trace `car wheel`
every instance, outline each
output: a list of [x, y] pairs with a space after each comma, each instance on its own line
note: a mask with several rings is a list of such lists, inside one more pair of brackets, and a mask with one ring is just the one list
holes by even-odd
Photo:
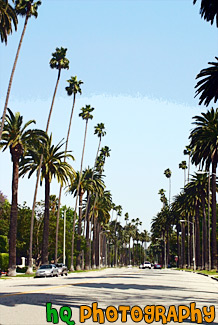
[[62, 276], [65, 274], [61, 273], [61, 277]]
[[60, 275], [57, 273], [56, 276], [57, 277]]

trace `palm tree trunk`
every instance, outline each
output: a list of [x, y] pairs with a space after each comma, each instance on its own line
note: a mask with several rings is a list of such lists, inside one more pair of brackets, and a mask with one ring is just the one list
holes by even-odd
[[50, 124], [50, 120], [53, 108], [54, 102], [56, 95], [57, 90], [60, 78], [61, 70], [60, 68], [58, 71], [58, 75], [55, 88], [53, 96], [51, 105], [48, 118], [47, 123], [46, 129], [46, 133], [48, 132], [49, 124]]
[[90, 252], [91, 248], [90, 233], [90, 218], [89, 207], [87, 207], [88, 213], [86, 219], [86, 244], [85, 261], [85, 270], [89, 270], [90, 268]]
[[181, 262], [180, 248], [180, 244], [179, 229], [179, 225], [178, 222], [176, 226], [177, 234], [177, 257], [178, 255], [177, 267], [179, 266], [180, 268]]
[[202, 194], [202, 208], [203, 212], [202, 229], [202, 268], [207, 270], [208, 268], [208, 255], [207, 238], [207, 231], [206, 218], [205, 201], [205, 197], [203, 193]]
[[166, 259], [166, 264], [167, 266], [170, 262], [170, 252], [169, 254], [170, 250], [170, 246], [169, 233], [169, 227], [167, 227], [167, 231], [166, 242], [166, 256], [167, 254]]
[[81, 242], [82, 224], [82, 204], [83, 192], [84, 194], [83, 190], [80, 189], [79, 200], [79, 211], [78, 228], [78, 233], [77, 244], [77, 248], [78, 254], [76, 260], [76, 269], [77, 271], [81, 270]]
[[187, 253], [188, 261], [188, 267], [189, 269], [191, 264], [190, 261], [191, 261], [190, 258], [190, 223], [189, 218], [189, 214], [188, 212], [187, 218], [188, 222], [187, 227], [187, 241], [188, 249]]
[[182, 230], [181, 228], [182, 232], [182, 236], [181, 255], [182, 268], [184, 268], [186, 263], [185, 262], [185, 225], [183, 222], [181, 226]]
[[100, 226], [99, 222], [96, 220], [97, 221], [96, 224], [96, 241], [95, 252], [96, 264], [97, 268], [100, 268], [100, 259], [99, 248], [100, 242], [99, 240]]
[[26, 15], [25, 21], [24, 23], [24, 27], [21, 36], [17, 51], [15, 58], [14, 64], [13, 65], [11, 74], [8, 87], [6, 98], [5, 102], [4, 109], [2, 117], [2, 121], [0, 131], [0, 142], [1, 140], [4, 124], [6, 112], [8, 105], [9, 98], [12, 85], [13, 78], [20, 51], [23, 39], [26, 29], [29, 17], [29, 15]]
[[13, 166], [12, 185], [12, 200], [10, 216], [9, 240], [9, 268], [8, 275], [11, 276], [15, 276], [16, 274], [16, 245], [17, 225], [17, 217], [18, 213], [17, 204], [18, 181], [19, 167], [19, 159], [16, 155], [12, 155]]
[[211, 260], [211, 265], [212, 269], [217, 269], [217, 251], [216, 232], [216, 168], [217, 162], [215, 161], [216, 162], [212, 162], [212, 226], [211, 241], [212, 245]]
[[[58, 239], [59, 225], [60, 213], [61, 199], [62, 189], [62, 185], [60, 185], [59, 195], [58, 204], [57, 214], [56, 227], [56, 233], [55, 250], [55, 263], [57, 263], [58, 244]], [[75, 98], [76, 94], [74, 93], [73, 99], [73, 103], [70, 118], [69, 123], [67, 136], [65, 148], [65, 154], [66, 154], [68, 146], [69, 137], [71, 128], [72, 119], [74, 111], [75, 103]], [[64, 162], [66, 161], [66, 157], [64, 157]]]
[[42, 256], [42, 263], [44, 264], [48, 264], [48, 253], [49, 235], [49, 204], [50, 190], [50, 186], [49, 179], [48, 175], [46, 175], [45, 180], [45, 205], [44, 222], [43, 237]]
[[[90, 245], [89, 236], [89, 232], [86, 232], [86, 247], [85, 262], [85, 269], [88, 270], [89, 268], [90, 260], [89, 262], [90, 256]], [[88, 222], [90, 222], [89, 212], [89, 208], [90, 202], [91, 193], [89, 190], [87, 200], [85, 216], [85, 220], [87, 220], [87, 228], [88, 226]], [[96, 166], [98, 155], [100, 148], [101, 142], [101, 138], [100, 136], [95, 161], [93, 169], [92, 176], [91, 180], [93, 181], [95, 168]]]
[[96, 269], [96, 253], [95, 255], [96, 249], [96, 238], [97, 228], [96, 230], [97, 224], [97, 220], [94, 216], [93, 227], [93, 239], [92, 254], [92, 268], [95, 269]]
[[[35, 208], [36, 203], [38, 188], [39, 182], [42, 164], [43, 160], [43, 156], [41, 154], [40, 163], [38, 169], [36, 183], [35, 188], [33, 201], [31, 218], [30, 237], [29, 259], [29, 263], [28, 268], [26, 273], [32, 273], [32, 253], [33, 235], [34, 222]], [[50, 122], [51, 115], [53, 108], [55, 98], [58, 86], [59, 83], [61, 70], [59, 69], [55, 88], [53, 96], [49, 114], [47, 122], [46, 131], [47, 134]]]
[[73, 271], [74, 271], [73, 259], [74, 257], [74, 237], [75, 229], [76, 213], [78, 200], [80, 184], [81, 182], [82, 170], [84, 154], [86, 141], [87, 130], [88, 122], [88, 118], [86, 121], [85, 129], [84, 140], [82, 153], [81, 162], [79, 178], [78, 183], [76, 199], [75, 205], [74, 216], [73, 225], [72, 240], [71, 257], [71, 265], [70, 270]]
[[200, 232], [199, 215], [199, 203], [197, 199], [196, 206], [196, 210], [195, 223], [195, 227], [196, 237], [195, 235], [196, 243], [196, 266], [199, 270], [201, 266], [200, 251]]

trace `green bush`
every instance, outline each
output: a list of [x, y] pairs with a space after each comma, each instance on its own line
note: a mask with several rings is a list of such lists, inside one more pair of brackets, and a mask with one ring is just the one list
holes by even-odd
[[8, 241], [7, 236], [0, 235], [0, 252], [3, 253], [7, 253], [8, 251]]
[[1, 270], [7, 272], [9, 265], [9, 254], [7, 253], [0, 253], [0, 266]]

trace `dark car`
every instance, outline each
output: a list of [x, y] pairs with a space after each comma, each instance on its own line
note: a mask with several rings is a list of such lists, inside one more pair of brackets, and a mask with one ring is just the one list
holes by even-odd
[[66, 265], [62, 263], [57, 263], [56, 266], [58, 269], [59, 275], [64, 276], [62, 275], [66, 275], [67, 277], [68, 273], [68, 269]]
[[162, 268], [160, 264], [156, 263], [155, 265], [154, 263], [154, 269], [161, 269]]

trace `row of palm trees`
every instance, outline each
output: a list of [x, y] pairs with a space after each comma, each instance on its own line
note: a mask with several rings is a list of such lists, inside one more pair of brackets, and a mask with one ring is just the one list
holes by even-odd
[[[29, 125], [36, 121], [30, 121], [23, 125], [23, 117], [18, 113], [14, 114], [9, 108], [2, 135], [2, 140], [0, 144], [3, 150], [10, 149], [13, 165], [12, 188], [12, 198], [9, 237], [9, 266], [12, 274], [16, 266], [16, 244], [17, 212], [18, 182], [19, 176], [23, 176], [27, 173], [29, 178], [37, 171], [41, 181], [45, 180], [45, 209], [42, 254], [42, 263], [48, 263], [48, 257], [49, 211], [50, 183], [55, 176], [62, 186], [69, 183], [69, 191], [73, 192], [76, 187], [76, 196], [80, 195], [80, 205], [82, 202], [82, 168], [80, 171], [77, 178], [74, 170], [70, 164], [66, 162], [66, 158], [75, 159], [70, 153], [62, 149], [63, 140], [55, 147], [52, 143], [52, 135], [48, 136], [46, 132], [36, 129], [28, 129]], [[103, 165], [105, 161], [105, 157], [109, 155], [109, 148], [104, 146], [101, 150], [98, 160], [99, 164], [98, 169], [102, 172], [96, 171], [93, 174], [93, 170], [85, 171], [84, 179], [89, 183], [89, 187], [96, 185], [95, 190], [102, 195], [105, 187], [103, 182], [96, 182], [96, 172], [100, 181], [102, 177]], [[89, 106], [82, 108], [80, 115], [86, 122], [81, 168], [83, 159], [88, 120], [93, 117], [90, 113], [93, 109]], [[95, 127], [95, 133], [101, 133], [104, 128], [103, 122]], [[109, 215], [110, 205], [105, 205], [104, 208], [107, 212]], [[81, 224], [82, 216], [79, 212], [79, 224]], [[74, 212], [74, 226], [76, 218], [76, 212]], [[98, 205], [101, 198], [102, 201], [102, 196], [99, 196]], [[101, 194], [99, 188], [96, 189], [97, 185], [101, 188]], [[73, 264], [73, 252], [72, 254], [72, 266]], [[80, 230], [79, 237], [81, 232], [81, 227], [79, 227]], [[73, 239], [72, 246], [75, 244]]]
[[[218, 109], [211, 109], [206, 112], [192, 118], [196, 127], [191, 131], [190, 136], [189, 153], [191, 162], [201, 170], [195, 172], [186, 184], [181, 192], [173, 198], [173, 201], [170, 205], [162, 188], [159, 192], [163, 206], [161, 212], [153, 219], [152, 226], [153, 242], [159, 236], [163, 237], [164, 242], [169, 243], [166, 235], [170, 229], [171, 234], [177, 229], [177, 254], [180, 258], [179, 264], [182, 266], [186, 265], [190, 266], [193, 257], [192, 236], [195, 236], [195, 249], [196, 267], [206, 269], [210, 268], [217, 269], [217, 233], [216, 229], [217, 225], [216, 212], [217, 208], [216, 199], [217, 184], [216, 183], [217, 151], [218, 145], [217, 141], [218, 135]], [[188, 168], [185, 161], [178, 165], [185, 171]], [[185, 231], [187, 235], [187, 255], [185, 259]], [[179, 232], [182, 232], [182, 247], [180, 251]], [[168, 255], [164, 258], [169, 261], [169, 253], [167, 248]], [[186, 228], [183, 221], [183, 220], [186, 220]], [[193, 235], [193, 227], [195, 231]], [[184, 173], [184, 180], [186, 178]]]
[[[176, 231], [177, 244], [171, 252], [172, 255], [177, 255], [179, 259], [178, 264], [182, 267], [187, 264], [190, 267], [192, 259], [195, 258], [194, 265], [199, 268], [208, 269], [212, 268], [217, 269], [217, 236], [216, 228], [217, 224], [216, 211], [217, 207], [216, 202], [216, 171], [218, 159], [218, 109], [212, 108], [205, 113], [193, 117], [194, 121], [195, 127], [191, 132], [189, 137], [190, 143], [183, 152], [189, 157], [188, 167], [185, 160], [178, 167], [184, 170], [184, 187], [181, 193], [175, 196], [172, 204], [162, 194], [162, 199], [165, 203], [161, 210], [153, 220], [152, 225], [152, 238], [154, 247], [156, 236], [162, 236], [164, 244], [169, 245], [169, 240], [165, 240], [165, 233], [170, 228], [171, 242], [175, 241], [175, 229]], [[204, 104], [208, 106], [212, 100], [216, 103], [218, 96], [218, 62], [209, 62], [209, 67], [201, 70], [195, 79], [199, 79], [196, 85], [196, 96], [199, 96], [199, 105]], [[201, 6], [200, 11], [201, 17], [212, 24], [216, 21], [216, 25], [218, 28], [218, 4], [214, 1], [201, 0]], [[190, 162], [199, 168], [202, 172], [197, 172], [189, 179]], [[164, 248], [162, 248], [162, 260], [169, 261], [169, 251], [164, 254]], [[188, 181], [186, 184], [185, 170], [188, 168]], [[185, 244], [185, 234], [187, 235], [187, 243]], [[187, 254], [185, 254], [185, 245], [187, 246]], [[181, 241], [179, 235], [180, 231], [182, 236]], [[197, 0], [192, 1], [195, 4]]]

